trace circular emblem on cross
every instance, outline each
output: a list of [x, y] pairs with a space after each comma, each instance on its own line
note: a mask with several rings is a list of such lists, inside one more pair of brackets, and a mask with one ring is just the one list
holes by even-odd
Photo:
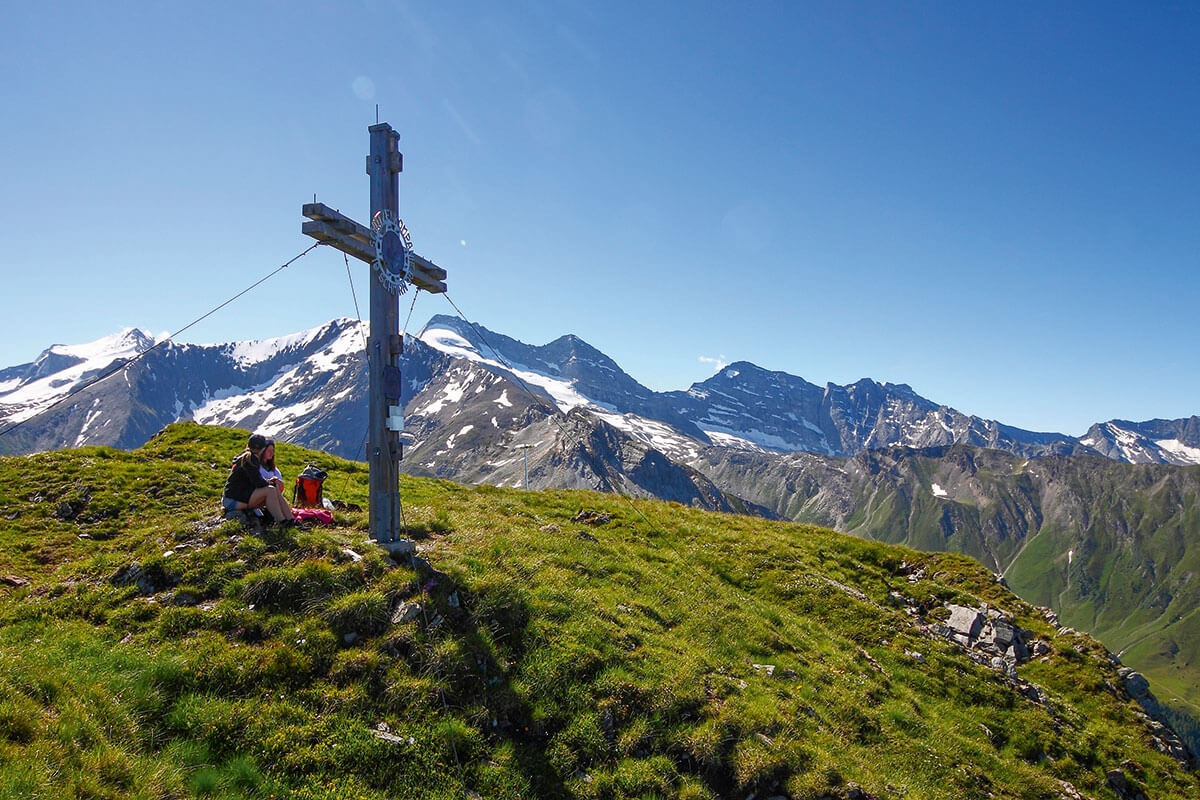
[[376, 212], [372, 220], [372, 225], [375, 256], [372, 265], [383, 287], [393, 294], [400, 295], [406, 291], [407, 287], [406, 279], [411, 265], [412, 242], [408, 231], [403, 221], [396, 218], [388, 211]]

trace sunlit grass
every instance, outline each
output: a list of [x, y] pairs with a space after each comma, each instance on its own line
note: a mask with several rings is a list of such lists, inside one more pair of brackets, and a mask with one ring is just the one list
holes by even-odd
[[[95, 448], [0, 461], [0, 510], [17, 515], [0, 530], [0, 573], [26, 576], [31, 583], [0, 592], [0, 796], [393, 798], [444, 797], [710, 798], [782, 795], [794, 798], [842, 797], [854, 783], [876, 798], [1053, 797], [1059, 779], [1090, 795], [1104, 796], [1104, 772], [1128, 760], [1149, 797], [1195, 797], [1197, 780], [1149, 747], [1132, 707], [1103, 689], [1113, 670], [1102, 649], [1084, 637], [1060, 646], [1049, 661], [1021, 667], [1052, 699], [1049, 708], [1033, 704], [944, 641], [925, 634], [887, 595], [895, 587], [933, 611], [947, 601], [994, 603], [1017, 613], [1020, 624], [1049, 636], [1050, 629], [976, 563], [961, 556], [917, 554], [812, 528], [575, 491], [523, 492], [402, 477], [405, 519], [435, 573], [395, 565], [365, 542], [365, 513], [338, 512], [332, 529], [256, 534], [214, 519], [225, 466], [245, 434], [179, 424], [133, 454]], [[284, 472], [314, 458], [331, 473], [327, 494], [366, 506], [363, 466], [281, 445]], [[63, 496], [86, 503], [71, 520], [54, 513]], [[585, 508], [613, 517], [602, 526], [571, 522]], [[902, 562], [924, 566], [927, 579], [911, 584], [899, 573]], [[393, 624], [392, 615], [401, 603], [420, 603], [416, 616]], [[117, 579], [135, 561], [147, 584]]]

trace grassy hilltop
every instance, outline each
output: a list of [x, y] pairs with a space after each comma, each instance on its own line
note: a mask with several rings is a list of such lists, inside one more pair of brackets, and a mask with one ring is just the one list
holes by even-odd
[[[408, 526], [429, 565], [396, 566], [365, 542], [366, 514], [338, 512], [333, 528], [255, 533], [217, 519], [216, 505], [228, 462], [244, 441], [244, 432], [175, 424], [133, 453], [97, 447], [0, 460], [0, 797], [525, 798], [1069, 798], [1200, 797], [1198, 777], [1151, 747], [1151, 731], [1123, 689], [1105, 649], [1088, 637], [1057, 630], [966, 556], [916, 553], [815, 528], [578, 491], [524, 492], [401, 477]], [[947, 617], [946, 602], [1002, 608], [1049, 645], [1048, 654], [1017, 667], [1020, 677], [1042, 690], [1035, 699], [928, 628]], [[278, 460], [288, 476], [313, 459], [330, 470], [327, 495], [366, 506], [366, 467], [282, 444]]]

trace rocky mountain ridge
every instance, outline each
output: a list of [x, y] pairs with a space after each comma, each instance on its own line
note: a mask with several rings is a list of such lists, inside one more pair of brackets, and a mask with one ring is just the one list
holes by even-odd
[[[418, 336], [406, 337], [407, 414], [438, 401], [417, 397], [436, 373], [458, 358], [469, 361], [535, 395], [563, 413], [578, 407], [677, 460], [693, 459], [700, 449], [713, 445], [772, 452], [811, 452], [840, 457], [892, 446], [924, 447], [965, 444], [1008, 451], [1025, 457], [1089, 452], [1129, 463], [1200, 464], [1200, 418], [1139, 422], [1116, 420], [1096, 424], [1082, 437], [1028, 431], [966, 414], [923, 398], [907, 385], [861, 380], [845, 386], [812, 384], [798, 377], [739, 361], [683, 391], [655, 392], [639, 384], [610, 358], [579, 338], [568, 334], [542, 346], [532, 346], [452, 317], [436, 316]], [[268, 340], [208, 345], [157, 343], [146, 332], [130, 329], [86, 345], [53, 345], [32, 362], [0, 370], [0, 425], [24, 424], [0, 439], [0, 451], [14, 453], [96, 443], [134, 448], [170, 421], [189, 420], [252, 428], [352, 458], [361, 447], [365, 413], [364, 324], [341, 318], [309, 331]], [[99, 383], [53, 409], [49, 406], [75, 388], [150, 349], [119, 377]]]
[[[91, 445], [137, 448], [170, 422], [185, 420], [262, 429], [274, 436], [293, 438], [335, 451], [347, 450], [361, 441], [361, 425], [357, 423], [358, 407], [365, 407], [362, 332], [358, 322], [342, 319], [302, 333], [267, 340], [204, 345], [155, 342], [146, 332], [131, 329], [85, 346], [51, 346], [33, 362], [0, 371], [0, 426], [21, 425], [0, 439], [0, 453], [15, 453]], [[111, 371], [114, 376], [71, 394], [97, 377]]]

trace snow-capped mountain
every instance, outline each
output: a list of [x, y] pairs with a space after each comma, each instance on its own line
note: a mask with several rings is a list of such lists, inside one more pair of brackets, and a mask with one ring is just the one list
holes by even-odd
[[[410, 443], [402, 467], [407, 473], [494, 485], [569, 488], [616, 490], [635, 496], [651, 496], [712, 509], [770, 513], [725, 495], [703, 475], [664, 450], [693, 456], [704, 445], [662, 423], [619, 412], [613, 404], [594, 401], [579, 390], [595, 377], [578, 365], [585, 358], [615, 385], [634, 395], [651, 393], [620, 371], [613, 362], [572, 336], [538, 349], [441, 318], [430, 323], [418, 338], [406, 340], [404, 370], [414, 396], [406, 405], [406, 427]], [[619, 391], [609, 390], [608, 401], [619, 400]]]
[[82, 345], [53, 345], [42, 352], [33, 362], [0, 370], [0, 417], [6, 424], [23, 421], [32, 418], [69, 394], [77, 387], [92, 381], [113, 367], [126, 362], [154, 345], [154, 338], [144, 331], [133, 328], [127, 328], [116, 334]]
[[[811, 452], [840, 458], [891, 446], [927, 447], [966, 444], [1008, 451], [1024, 457], [1083, 452], [1132, 463], [1200, 464], [1200, 419], [1136, 423], [1116, 421], [1095, 425], [1081, 441], [1062, 434], [1031, 432], [965, 414], [923, 398], [906, 385], [863, 380], [844, 386], [817, 386], [798, 377], [739, 361], [684, 391], [655, 392], [637, 382], [606, 355], [571, 334], [538, 347], [440, 315], [405, 343], [404, 373], [411, 460], [405, 469], [468, 481], [513, 482], [524, 479], [524, 455], [538, 462], [539, 448], [564, 434], [557, 426], [569, 415], [617, 431], [625, 449], [652, 451], [689, 470], [701, 464], [700, 453], [714, 447], [764, 453]], [[49, 347], [33, 362], [0, 370], [0, 428], [25, 423], [0, 439], [0, 453], [97, 444], [134, 448], [171, 421], [186, 420], [250, 429], [352, 458], [361, 458], [366, 419], [365, 324], [341, 318], [309, 331], [267, 340], [205, 345], [161, 342], [134, 328], [85, 345]], [[574, 485], [559, 465], [554, 482], [534, 469], [530, 485]], [[99, 375], [129, 362], [118, 374], [53, 405]], [[538, 445], [527, 453], [509, 450], [522, 443]]]
[[[21, 452], [96, 444], [136, 448], [170, 421], [187, 420], [252, 429], [336, 451], [360, 446], [365, 417], [363, 335], [358, 322], [342, 319], [309, 331], [269, 340], [206, 345], [162, 342], [156, 345], [147, 333], [134, 329], [81, 346], [51, 346], [33, 362], [0, 371], [0, 427], [24, 423], [0, 439], [0, 452]], [[86, 386], [96, 378], [116, 369], [111, 378]]]
[[[677, 459], [693, 458], [700, 448], [712, 443], [702, 431], [679, 413], [665, 395], [650, 390], [625, 373], [615, 362], [577, 337], [568, 334], [544, 346], [531, 346], [490, 331], [471, 326], [454, 317], [434, 316], [419, 335], [419, 340], [430, 348], [453, 358], [464, 359], [510, 381], [516, 397], [534, 395], [564, 413], [579, 409]], [[422, 407], [411, 407], [407, 413], [421, 415]], [[410, 351], [409, 362], [417, 354]]]
[[737, 362], [685, 391], [659, 393], [646, 388], [621, 370], [616, 363], [575, 336], [565, 336], [538, 348], [486, 330], [477, 330], [453, 317], [437, 316], [430, 321], [419, 337], [428, 346], [457, 358], [465, 358], [523, 384], [565, 412], [579, 407], [672, 457], [688, 461], [709, 444], [775, 452], [805, 451], [845, 457], [867, 450], [900, 445], [918, 447], [965, 444], [1001, 449], [1027, 456], [1078, 450], [1078, 442], [1064, 434], [1031, 432], [966, 415], [920, 397], [908, 385], [880, 383], [867, 379], [845, 386], [828, 384], [823, 388], [786, 373], [769, 371], [748, 362]]
[[1156, 419], [1144, 422], [1133, 422], [1122, 420], [1114, 420], [1093, 425], [1081, 439], [1080, 443], [1102, 455], [1112, 459], [1132, 463], [1163, 463], [1181, 465], [1200, 465], [1200, 417], [1193, 416], [1185, 419], [1173, 420]]

